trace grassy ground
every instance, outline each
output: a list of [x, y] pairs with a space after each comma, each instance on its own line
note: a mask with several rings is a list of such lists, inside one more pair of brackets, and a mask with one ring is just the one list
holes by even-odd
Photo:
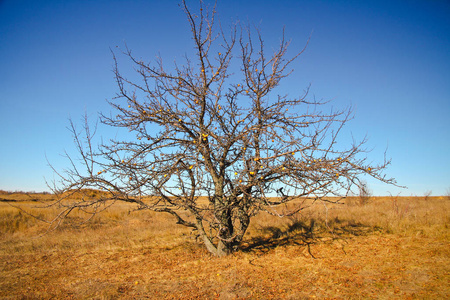
[[[263, 299], [450, 299], [450, 212], [450, 200], [444, 197], [414, 198], [391, 198], [374, 198], [366, 205], [357, 205], [357, 199], [348, 199], [344, 205], [315, 205], [293, 218], [280, 219], [263, 213], [253, 219], [242, 251], [224, 258], [211, 257], [185, 227], [175, 224], [170, 216], [143, 211], [129, 213], [130, 207], [121, 203], [98, 216], [89, 223], [80, 226], [81, 215], [75, 213], [59, 228], [40, 237], [47, 226], [4, 202], [0, 202], [0, 298], [7, 299]], [[21, 202], [17, 200], [31, 200], [24, 195], [3, 194], [1, 198], [15, 200], [14, 204], [39, 213], [44, 219], [56, 212], [52, 209], [32, 210], [39, 204], [33, 201]]]

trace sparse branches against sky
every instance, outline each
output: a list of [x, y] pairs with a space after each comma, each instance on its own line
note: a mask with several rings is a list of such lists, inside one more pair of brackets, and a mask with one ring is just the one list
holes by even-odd
[[[374, 195], [395, 194], [401, 191], [403, 195], [420, 194], [432, 189], [434, 195], [444, 194], [450, 184], [449, 130], [450, 96], [450, 20], [450, 5], [444, 1], [241, 1], [218, 1], [217, 11], [223, 24], [240, 19], [259, 26], [268, 49], [276, 49], [284, 25], [286, 38], [291, 40], [290, 49], [299, 49], [311, 35], [311, 39], [305, 52], [292, 67], [296, 71], [279, 89], [280, 94], [299, 95], [311, 84], [309, 95], [323, 100], [333, 99], [336, 108], [354, 107], [355, 119], [348, 123], [350, 142], [353, 136], [358, 140], [367, 135], [369, 140], [367, 146], [373, 150], [368, 157], [374, 161], [382, 161], [385, 148], [393, 163], [387, 173], [409, 189], [401, 190], [366, 180]], [[99, 111], [105, 112], [109, 108], [104, 99], [112, 99], [116, 92], [110, 48], [127, 45], [134, 51], [134, 56], [150, 58], [159, 52], [167, 65], [175, 60], [180, 61], [193, 51], [190, 36], [186, 34], [186, 21], [175, 1], [17, 1], [8, 0], [0, 2], [0, 134], [2, 142], [0, 149], [0, 190], [46, 190], [44, 178], [52, 179], [52, 170], [47, 166], [46, 157], [54, 164], [64, 167], [60, 154], [73, 151], [71, 134], [67, 129], [69, 116], [76, 120], [86, 112], [95, 120]]]

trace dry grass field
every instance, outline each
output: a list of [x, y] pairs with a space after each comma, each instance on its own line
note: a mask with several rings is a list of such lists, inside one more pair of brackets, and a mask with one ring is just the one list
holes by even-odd
[[[43, 235], [47, 225], [33, 218], [4, 201], [0, 203], [0, 299], [450, 299], [450, 199], [443, 197], [389, 197], [371, 199], [367, 205], [357, 205], [358, 199], [348, 199], [341, 205], [322, 204], [318, 203], [292, 218], [278, 218], [262, 213], [253, 219], [242, 251], [223, 258], [211, 257], [187, 228], [174, 224], [171, 216], [144, 211], [130, 212], [131, 207], [126, 204], [117, 204], [84, 225], [80, 222], [84, 216], [75, 212], [57, 229]], [[34, 201], [17, 201], [32, 199], [23, 194], [3, 193], [0, 198], [14, 200], [13, 204], [33, 212], [43, 218], [48, 218], [56, 212], [52, 209], [33, 209], [41, 203]], [[48, 200], [52, 195], [31, 195], [32, 198]]]

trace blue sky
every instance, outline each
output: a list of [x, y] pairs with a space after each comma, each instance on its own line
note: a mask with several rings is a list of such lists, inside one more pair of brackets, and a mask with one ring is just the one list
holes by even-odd
[[[297, 95], [311, 83], [311, 94], [318, 98], [333, 99], [333, 107], [340, 108], [353, 105], [356, 118], [346, 127], [356, 138], [369, 137], [368, 147], [374, 150], [368, 155], [370, 161], [382, 161], [385, 148], [393, 163], [386, 172], [409, 189], [401, 189], [368, 180], [374, 194], [422, 195], [428, 190], [435, 195], [447, 194], [450, 182], [450, 3], [444, 0], [400, 1], [306, 1], [221, 0], [217, 8], [223, 27], [237, 20], [259, 26], [269, 49], [277, 46], [284, 25], [286, 29], [286, 37], [292, 40], [291, 53], [302, 48], [310, 35], [311, 39], [306, 51], [294, 65], [295, 72], [283, 84], [282, 88], [291, 95]], [[117, 90], [112, 73], [113, 62], [110, 49], [125, 44], [145, 60], [152, 60], [160, 52], [168, 65], [192, 49], [188, 25], [177, 1], [58, 1], [2, 0], [0, 7], [0, 189], [7, 190], [42, 191], [47, 189], [44, 179], [53, 180], [53, 173], [47, 164], [46, 157], [59, 170], [68, 165], [60, 155], [65, 151], [74, 152], [72, 137], [67, 129], [69, 117], [79, 123], [85, 111], [94, 119], [100, 111], [109, 113], [110, 109], [105, 100], [112, 98]], [[107, 138], [115, 132], [101, 126], [100, 133]]]

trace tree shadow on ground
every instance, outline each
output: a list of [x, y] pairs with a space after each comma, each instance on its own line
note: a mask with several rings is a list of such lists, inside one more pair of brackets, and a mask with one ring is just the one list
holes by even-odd
[[364, 236], [374, 232], [383, 230], [380, 227], [367, 225], [351, 220], [342, 220], [337, 217], [331, 220], [325, 220], [318, 218], [312, 218], [308, 220], [293, 219], [287, 224], [281, 227], [267, 226], [258, 227], [259, 235], [245, 240], [240, 250], [244, 252], [267, 252], [278, 247], [291, 245], [306, 246], [309, 254], [315, 258], [311, 251], [311, 245], [331, 242], [357, 236]]

